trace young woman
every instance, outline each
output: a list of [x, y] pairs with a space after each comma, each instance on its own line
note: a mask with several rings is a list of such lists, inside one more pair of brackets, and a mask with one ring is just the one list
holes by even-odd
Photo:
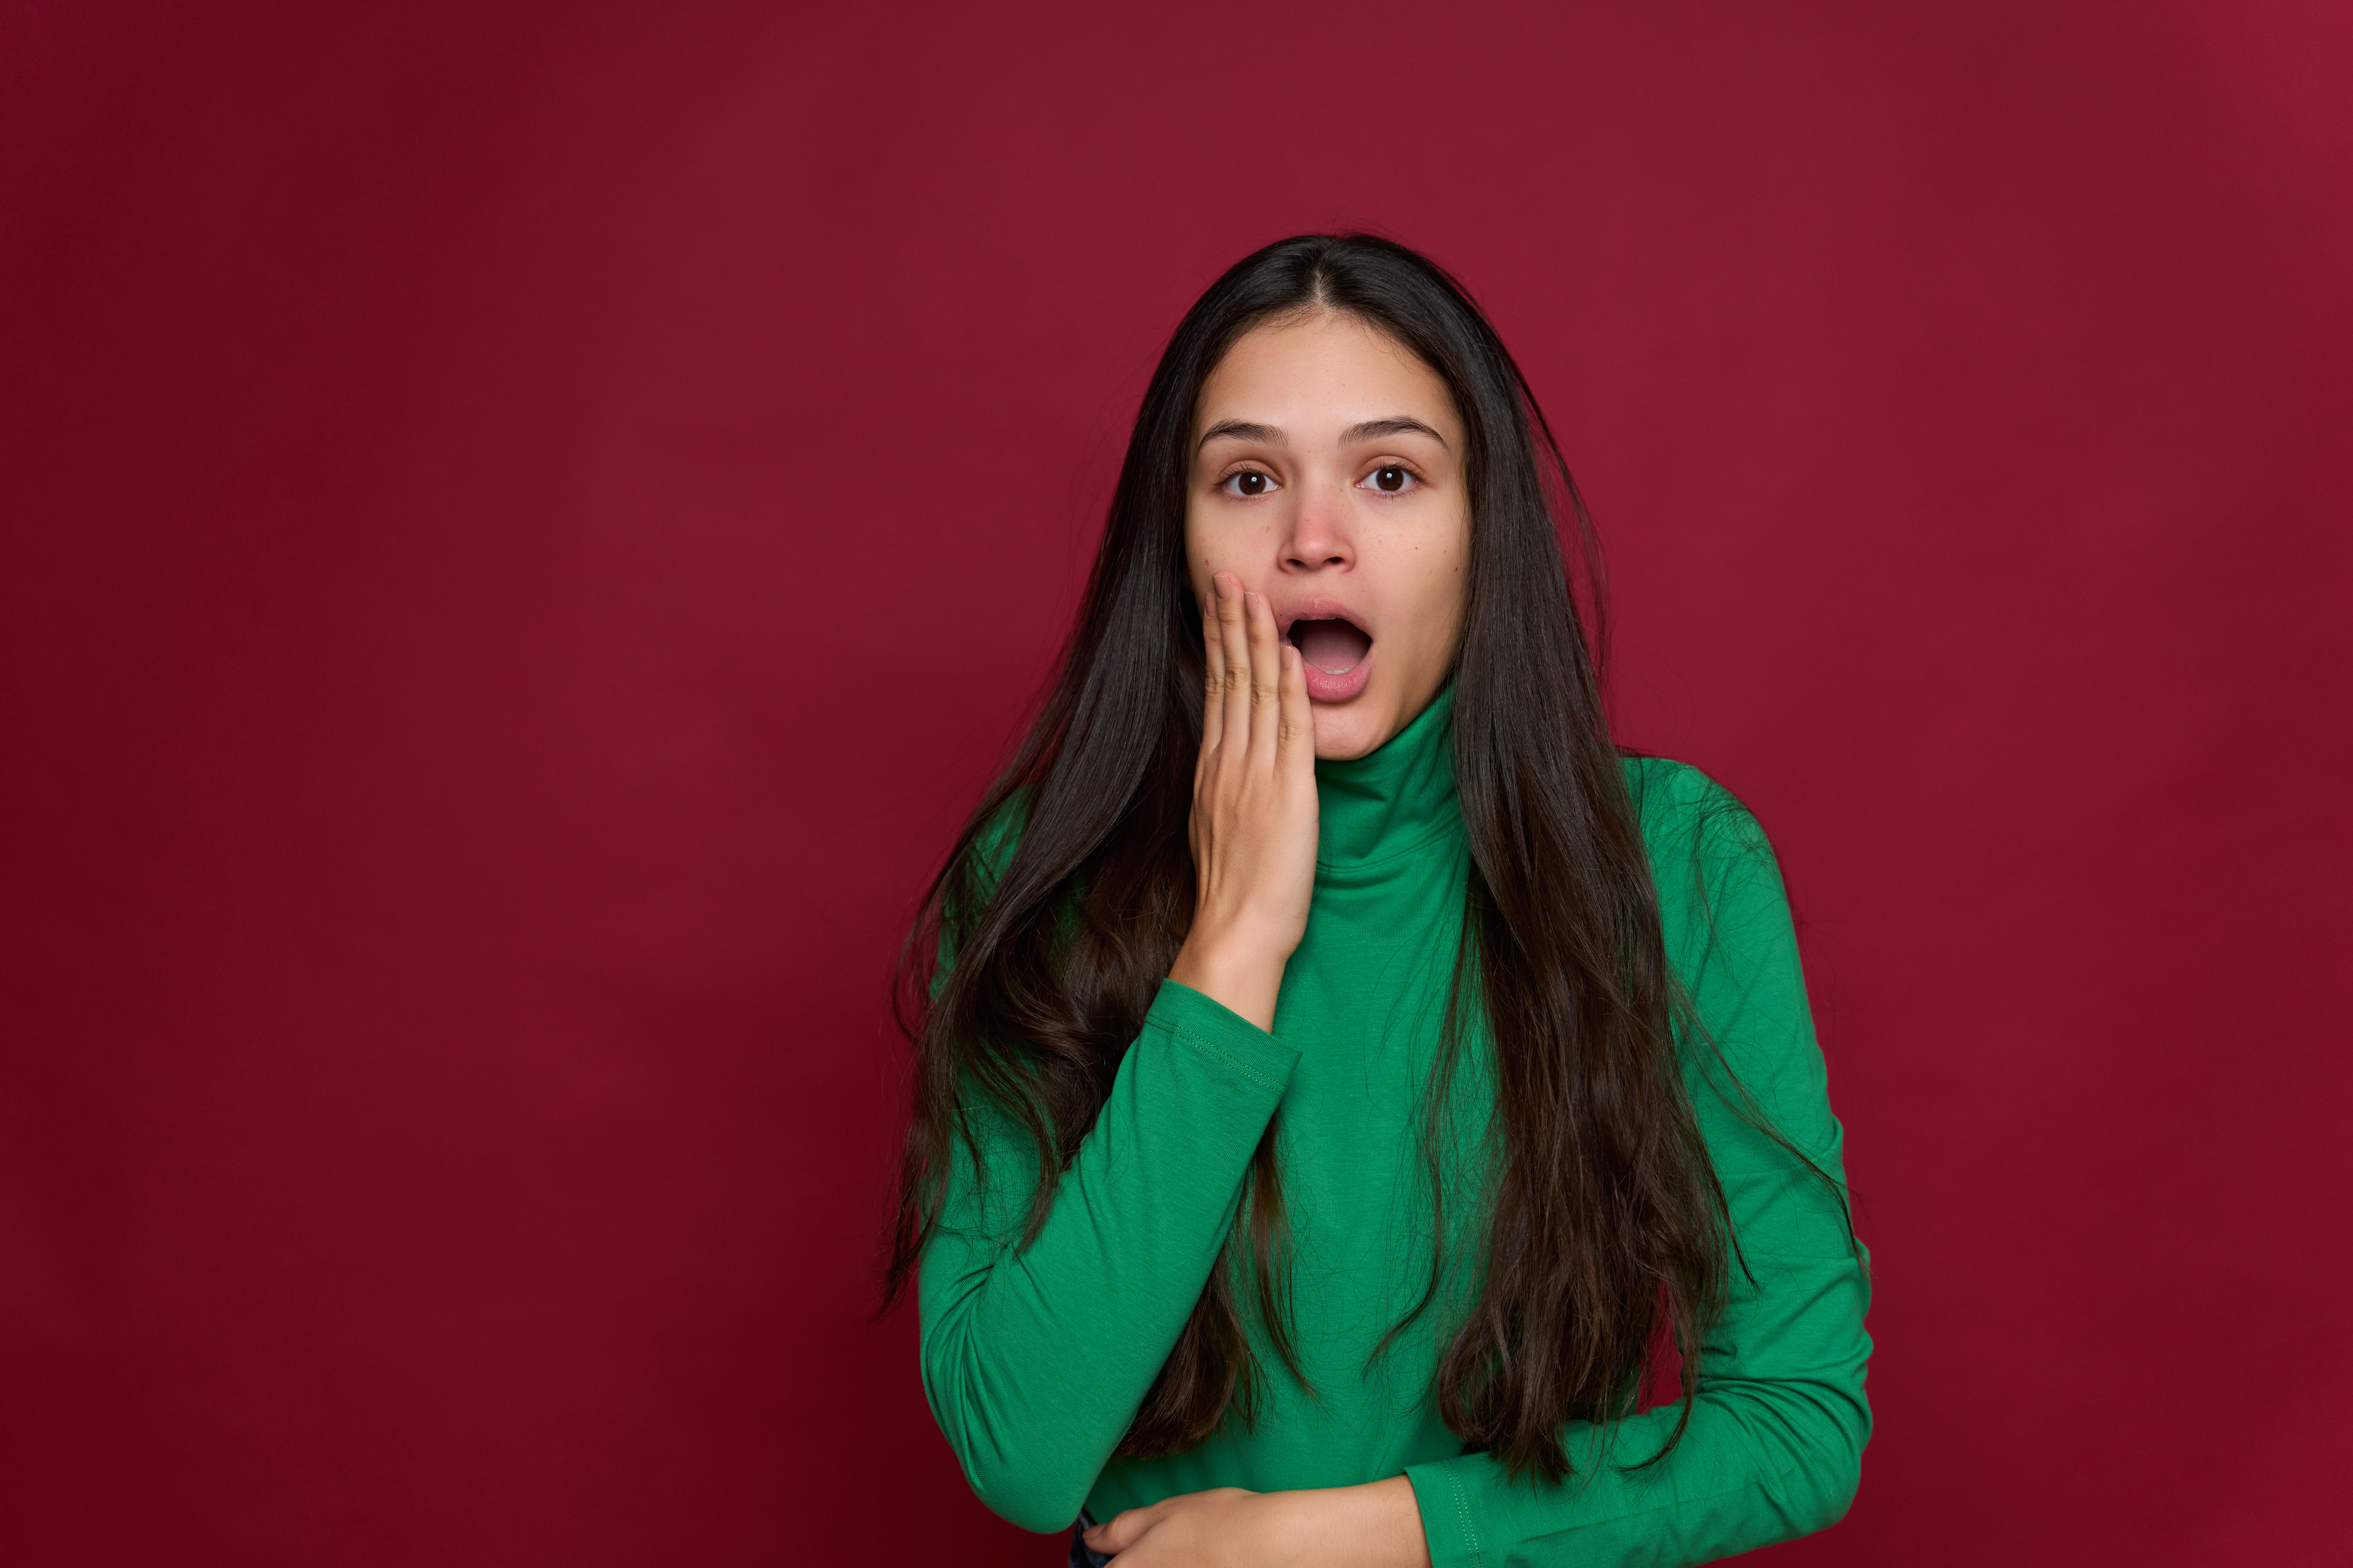
[[[1848, 1507], [1867, 1432], [1865, 1284], [1788, 913], [1770, 849], [1748, 814], [1697, 771], [1614, 747], [1559, 538], [1585, 517], [1535, 401], [1488, 321], [1437, 266], [1384, 239], [1315, 236], [1269, 246], [1220, 278], [1181, 322], [1145, 394], [1077, 626], [1042, 714], [956, 844], [917, 925], [904, 991], [918, 1073], [888, 1295], [917, 1282], [924, 1389], [976, 1493], [1018, 1525], [1073, 1532], [1071, 1562], [1145, 1568], [1219, 1565], [1698, 1563], [1828, 1526]], [[1681, 1354], [1680, 1395], [1644, 1409], [1650, 1370]]]

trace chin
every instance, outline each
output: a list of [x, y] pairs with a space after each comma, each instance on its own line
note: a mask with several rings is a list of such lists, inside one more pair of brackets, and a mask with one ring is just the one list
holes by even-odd
[[1338, 761], [1354, 760], [1373, 752], [1402, 725], [1383, 722], [1383, 716], [1361, 700], [1344, 705], [1315, 704], [1315, 755], [1319, 760]]

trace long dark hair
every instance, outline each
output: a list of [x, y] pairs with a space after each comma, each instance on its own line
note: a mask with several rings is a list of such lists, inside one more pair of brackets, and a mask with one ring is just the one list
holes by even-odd
[[[900, 1018], [916, 1049], [913, 1100], [883, 1304], [902, 1295], [941, 1213], [956, 1139], [981, 1163], [965, 1098], [981, 1095], [1031, 1141], [1038, 1176], [1023, 1244], [1035, 1236], [1187, 931], [1196, 893], [1186, 831], [1202, 707], [1203, 652], [1185, 567], [1186, 499], [1196, 400], [1208, 376], [1242, 333], [1269, 320], [1325, 309], [1356, 316], [1399, 342], [1444, 379], [1465, 426], [1472, 531], [1465, 628], [1454, 671], [1453, 763], [1470, 852], [1465, 926], [1421, 1141], [1446, 1236], [1439, 1117], [1466, 1035], [1482, 1020], [1492, 1042], [1499, 1131], [1475, 1296], [1435, 1374], [1442, 1418], [1470, 1447], [1556, 1480], [1569, 1472], [1562, 1425], [1631, 1413], [1653, 1345], [1668, 1335], [1681, 1348], [1686, 1422], [1705, 1329], [1722, 1300], [1733, 1250], [1726, 1211], [1678, 1063], [1677, 1034], [1690, 1023], [1665, 953], [1658, 900], [1597, 675], [1599, 573], [1585, 572], [1591, 628], [1568, 563], [1595, 563], [1586, 511], [1533, 395], [1491, 324], [1451, 276], [1418, 253], [1381, 237], [1356, 234], [1288, 238], [1249, 256], [1215, 282], [1181, 321], [1145, 394], [1074, 631], [1036, 721], [968, 823], [922, 907], [900, 968]], [[1118, 1451], [1145, 1458], [1186, 1448], [1257, 1408], [1261, 1377], [1240, 1319], [1237, 1247], [1248, 1241], [1257, 1308], [1279, 1357], [1300, 1376], [1283, 1308], [1282, 1204], [1273, 1126], [1257, 1150], [1233, 1237]], [[990, 848], [1018, 816], [1018, 846], [999, 868]], [[1435, 1300], [1443, 1267], [1434, 1254], [1429, 1287], [1408, 1322]]]

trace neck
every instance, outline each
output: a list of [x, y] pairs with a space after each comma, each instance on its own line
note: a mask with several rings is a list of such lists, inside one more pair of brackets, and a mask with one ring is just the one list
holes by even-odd
[[1318, 861], [1329, 868], [1368, 864], [1401, 852], [1458, 821], [1451, 730], [1453, 689], [1451, 680], [1412, 721], [1378, 748], [1362, 757], [1345, 761], [1318, 761], [1315, 766], [1320, 806]]

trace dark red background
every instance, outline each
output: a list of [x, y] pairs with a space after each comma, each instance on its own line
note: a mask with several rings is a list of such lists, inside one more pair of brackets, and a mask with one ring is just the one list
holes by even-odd
[[13, 1564], [1058, 1562], [971, 1500], [921, 1401], [909, 1320], [861, 1324], [902, 1061], [881, 1000], [894, 933], [1040, 677], [1072, 605], [1142, 380], [1181, 309], [1227, 262], [1286, 231], [1369, 224], [1431, 251], [1487, 303], [1562, 432], [1612, 550], [1625, 731], [1728, 782], [1775, 832], [1791, 877], [1878, 1284], [1873, 1441], [1852, 1516], [1785, 1562], [2340, 1563], [2352, 1449], [2347, 1101], [2348, 443], [2353, 404], [2353, 26], [2328, 4], [930, 8], [511, 4], [75, 4], [9, 6], [0, 36], [0, 625], [6, 784], [0, 1089], [0, 1558]]

